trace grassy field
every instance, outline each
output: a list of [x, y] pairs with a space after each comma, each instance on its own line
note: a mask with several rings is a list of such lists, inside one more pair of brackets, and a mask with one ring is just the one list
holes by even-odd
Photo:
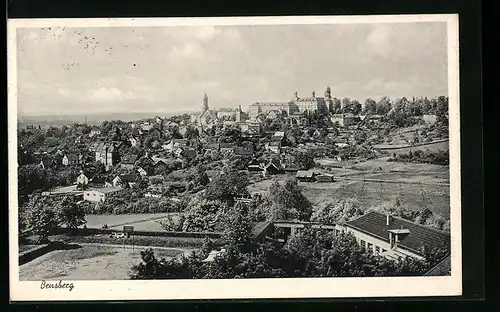
[[341, 181], [343, 182], [326, 183], [322, 184], [312, 183], [301, 183], [302, 193], [315, 205], [327, 202], [334, 202], [339, 199], [346, 198], [355, 198], [359, 200], [364, 207], [369, 208], [387, 202], [394, 202], [398, 197], [402, 203], [410, 209], [419, 210], [426, 207], [435, 213], [447, 218], [449, 217], [450, 210], [449, 187], [445, 186], [405, 184], [391, 183], [365, 182], [349, 181]]
[[[117, 247], [87, 246], [83, 246], [77, 249], [53, 251], [32, 261], [20, 266], [20, 281], [27, 281], [34, 280], [38, 281], [43, 279], [48, 280], [66, 279], [67, 280], [120, 280], [129, 279], [132, 266], [139, 264], [141, 261], [140, 250], [133, 251], [129, 249], [124, 249]], [[169, 258], [177, 256], [180, 252], [169, 250], [164, 250], [156, 249], [155, 254], [160, 258]]]
[[385, 157], [383, 158], [368, 160], [364, 162], [353, 165], [352, 169], [360, 170], [364, 170], [368, 173], [400, 172], [427, 175], [430, 174], [444, 174], [449, 175], [449, 166], [444, 166], [428, 164], [413, 163], [399, 162], [390, 162], [386, 160], [391, 157]]
[[107, 235], [72, 236], [62, 235], [56, 235], [49, 238], [54, 241], [61, 241], [71, 243], [89, 243], [112, 244], [116, 245], [131, 244], [146, 246], [151, 246], [175, 248], [182, 248], [195, 249], [200, 248], [203, 244], [203, 238], [183, 237], [172, 237], [150, 236], [133, 236], [133, 238], [112, 238]]
[[[299, 183], [303, 193], [314, 205], [327, 202], [334, 202], [339, 199], [346, 198], [357, 198], [366, 209], [386, 202], [394, 202], [398, 197], [403, 204], [412, 209], [419, 210], [426, 208], [446, 218], [449, 217], [450, 209], [449, 186], [445, 185], [449, 182], [449, 167], [426, 164], [388, 162], [386, 158], [365, 161], [358, 164], [352, 165], [350, 169], [345, 169], [343, 174], [335, 174], [339, 179], [332, 183]], [[252, 184], [247, 188], [252, 192], [263, 192], [267, 191], [274, 178], [281, 181], [287, 177], [283, 175], [279, 175], [269, 179]], [[400, 181], [403, 183], [366, 182], [351, 180], [343, 180], [342, 177], [354, 179], [367, 179], [388, 180], [392, 182]], [[431, 185], [439, 182], [444, 185]], [[329, 170], [317, 170], [326, 172]], [[419, 182], [423, 184], [415, 184]]]
[[178, 216], [178, 213], [157, 213], [153, 214], [125, 214], [121, 215], [107, 214], [102, 214], [86, 215], [87, 225], [88, 228], [101, 228], [105, 224], [107, 224], [109, 228], [116, 228], [121, 227], [124, 225], [133, 225], [135, 230], [152, 231], [161, 231], [163, 230], [159, 224], [156, 221], [170, 214], [174, 219]]

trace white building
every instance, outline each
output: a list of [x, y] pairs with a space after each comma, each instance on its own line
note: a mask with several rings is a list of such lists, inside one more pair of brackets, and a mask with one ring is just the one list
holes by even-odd
[[415, 258], [424, 260], [426, 251], [436, 248], [449, 248], [451, 242], [449, 234], [418, 224], [399, 218], [374, 211], [372, 211], [354, 220], [345, 223], [344, 226], [346, 231], [353, 234], [356, 238], [359, 244], [365, 247], [366, 249], [390, 259], [404, 258], [409, 256]]
[[84, 199], [85, 201], [96, 202], [103, 202], [105, 201], [107, 196], [120, 190], [121, 190], [121, 188], [113, 187], [106, 187], [98, 189], [93, 189], [84, 191]]

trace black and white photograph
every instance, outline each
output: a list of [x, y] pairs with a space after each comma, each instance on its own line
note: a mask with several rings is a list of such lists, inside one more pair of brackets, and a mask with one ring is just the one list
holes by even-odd
[[117, 299], [194, 299], [239, 298], [431, 296], [461, 295], [461, 237], [458, 47], [458, 19], [456, 15], [257, 17], [234, 18], [56, 19], [10, 20], [8, 25], [9, 203], [11, 296], [20, 300]]

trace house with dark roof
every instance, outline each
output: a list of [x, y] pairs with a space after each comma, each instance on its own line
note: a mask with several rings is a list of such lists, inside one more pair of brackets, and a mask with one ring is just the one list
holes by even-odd
[[246, 147], [235, 146], [233, 149], [233, 154], [237, 156], [253, 156], [254, 152], [253, 153], [253, 149]]
[[272, 161], [265, 165], [263, 169], [264, 169], [264, 175], [271, 174], [277, 174], [281, 173], [282, 169], [280, 165], [278, 165]]
[[94, 188], [102, 188], [106, 186], [106, 179], [103, 177], [99, 175], [95, 175], [90, 179], [88, 181], [88, 186]]
[[47, 156], [42, 156], [42, 158], [39, 164], [42, 169], [46, 169], [54, 167], [56, 165], [54, 160], [51, 158]]
[[91, 173], [86, 173], [82, 171], [80, 171], [80, 175], [77, 177], [76, 182], [77, 185], [87, 186], [89, 183], [89, 177], [92, 177]]
[[81, 155], [69, 153], [65, 155], [62, 160], [63, 165], [67, 166], [70, 165], [77, 165], [82, 163], [82, 160], [83, 156]]
[[449, 255], [446, 257], [437, 264], [427, 272], [423, 275], [426, 276], [447, 276], [451, 275], [451, 255]]
[[316, 177], [316, 182], [323, 183], [333, 182], [333, 176], [331, 175], [325, 174], [321, 174]]
[[137, 183], [140, 179], [141, 178], [137, 175], [133, 174], [123, 174], [116, 176], [112, 181], [112, 185], [115, 187], [127, 188], [131, 187]]
[[264, 170], [263, 165], [256, 159], [252, 159], [249, 163], [247, 167], [247, 170], [250, 171], [259, 171], [259, 172]]
[[301, 182], [311, 182], [315, 181], [315, 175], [314, 171], [310, 170], [305, 171], [303, 170], [298, 170], [296, 176], [297, 180], [298, 180]]
[[127, 155], [125, 155], [121, 161], [120, 165], [122, 168], [129, 169], [133, 169], [138, 159], [140, 158], [139, 155], [131, 154]]
[[273, 151], [271, 152], [278, 153], [278, 155], [281, 151], [281, 145], [282, 147], [281, 141], [271, 141], [265, 145], [266, 150]]
[[448, 250], [450, 246], [450, 235], [446, 233], [400, 218], [387, 214], [375, 211], [371, 211], [356, 219], [346, 222], [344, 225], [346, 231], [352, 233], [356, 238], [359, 244], [370, 250], [387, 258], [392, 259], [404, 258], [408, 256], [422, 260], [425, 259], [426, 252], [436, 248]]

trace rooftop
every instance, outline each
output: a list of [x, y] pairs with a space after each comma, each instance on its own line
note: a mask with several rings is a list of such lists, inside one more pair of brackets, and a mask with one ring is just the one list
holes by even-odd
[[297, 171], [297, 177], [313, 177], [314, 175], [314, 171], [310, 170], [304, 171], [301, 170]]
[[117, 187], [103, 187], [105, 188], [91, 189], [88, 191], [94, 191], [106, 194], [109, 193], [116, 192], [122, 190], [121, 188]]
[[425, 272], [424, 276], [439, 276], [450, 275], [451, 271], [451, 255], [449, 255], [432, 268], [426, 273]]
[[402, 239], [398, 242], [398, 246], [422, 255], [422, 250], [423, 246], [430, 248], [436, 248], [449, 247], [450, 243], [450, 235], [446, 233], [396, 217], [392, 216], [389, 225], [387, 225], [387, 215], [376, 211], [372, 211], [354, 220], [347, 222], [346, 226], [359, 230], [365, 233], [376, 237], [385, 241], [389, 242], [389, 237], [388, 233], [391, 229], [393, 233], [399, 229], [407, 230], [409, 232], [407, 236]]

